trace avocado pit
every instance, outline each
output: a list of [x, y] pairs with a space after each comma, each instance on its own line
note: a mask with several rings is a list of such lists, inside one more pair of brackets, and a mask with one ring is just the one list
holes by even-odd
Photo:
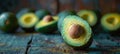
[[85, 31], [83, 27], [78, 24], [73, 24], [69, 27], [68, 32], [69, 36], [70, 35], [72, 39], [76, 39], [80, 37], [80, 36], [85, 34]]
[[7, 25], [10, 24], [9, 20], [6, 20], [5, 24]]
[[44, 17], [43, 20], [43, 21], [48, 22], [50, 22], [54, 20], [52, 16], [48, 15]]

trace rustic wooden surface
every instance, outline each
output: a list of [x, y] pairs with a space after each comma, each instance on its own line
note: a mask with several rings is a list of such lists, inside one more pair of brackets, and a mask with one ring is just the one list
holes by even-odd
[[1, 33], [0, 35], [0, 54], [2, 53], [5, 54], [64, 54], [62, 53], [75, 54], [86, 53], [93, 54], [93, 53], [97, 54], [95, 53], [100, 54], [106, 54], [104, 53], [111, 54], [120, 53], [120, 37], [119, 35], [113, 36], [112, 36], [108, 33], [99, 31], [101, 32], [99, 33], [97, 33], [93, 35], [93, 41], [90, 47], [90, 48], [83, 50], [75, 50], [71, 47], [66, 44], [62, 38], [62, 36], [61, 35], [57, 33], [53, 34], [49, 34], [33, 33], [26, 33], [28, 34], [24, 33], [11, 34]]
[[0, 54], [3, 54], [1, 53], [6, 54], [18, 54], [16, 53], [21, 54], [25, 54], [28, 46], [28, 42], [31, 40], [32, 34], [4, 34], [6, 33], [2, 34], [1, 32], [0, 37]]

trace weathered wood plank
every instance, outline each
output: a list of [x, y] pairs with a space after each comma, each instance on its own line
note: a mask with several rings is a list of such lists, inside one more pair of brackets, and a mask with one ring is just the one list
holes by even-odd
[[[91, 46], [86, 50], [79, 50], [77, 51], [75, 50], [71, 47], [65, 44], [62, 38], [59, 34], [54, 35], [50, 34], [51, 35], [41, 34], [34, 34], [33, 37], [32, 41], [31, 46], [28, 51], [29, 54], [34, 54], [47, 53], [45, 54], [49, 53], [53, 54], [52, 53], [62, 54], [60, 53], [74, 53], [72, 54], [81, 53], [113, 53], [119, 51], [120, 51], [120, 44], [119, 46], [120, 42], [115, 41], [111, 41], [111, 39], [109, 35], [105, 33], [99, 33], [101, 34], [97, 34], [97, 36], [94, 36], [94, 40]], [[110, 39], [108, 39], [109, 36]]]
[[29, 34], [0, 34], [0, 54], [2, 53], [5, 54], [25, 54], [27, 47], [28, 43], [31, 39], [31, 36], [33, 35]]
[[112, 13], [117, 12], [118, 12], [117, 8], [117, 4], [116, 0], [99, 0], [99, 5], [101, 6], [99, 6], [101, 10], [101, 12], [104, 16], [104, 14], [114, 12]]

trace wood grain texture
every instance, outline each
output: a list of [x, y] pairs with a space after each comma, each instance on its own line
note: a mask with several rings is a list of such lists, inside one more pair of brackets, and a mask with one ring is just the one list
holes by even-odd
[[31, 35], [29, 34], [0, 34], [0, 54], [2, 53], [5, 54], [25, 54], [28, 43], [30, 41], [31, 37]]
[[29, 54], [38, 54], [42, 53], [49, 54], [47, 53], [53, 54], [57, 54], [55, 53], [60, 54], [66, 53], [71, 54], [69, 53], [73, 54], [77, 54], [78, 52], [78, 54], [83, 53], [99, 53], [99, 54], [103, 53], [101, 54], [106, 53], [112, 53], [119, 52], [120, 50], [120, 42], [118, 41], [112, 41], [112, 40], [111, 36], [107, 33], [98, 33], [100, 34], [95, 34], [97, 35], [93, 36], [94, 39], [91, 46], [89, 46], [91, 47], [85, 50], [75, 50], [71, 47], [67, 45], [66, 44], [62, 38], [63, 37], [59, 34], [33, 34], [33, 38], [31, 44], [31, 46], [28, 51]]
[[99, 54], [108, 53], [106, 54], [111, 53], [118, 53], [120, 50], [120, 37], [116, 35], [115, 37], [111, 36], [109, 33], [105, 33], [103, 30], [102, 32], [94, 34], [93, 39], [93, 41], [90, 47], [90, 48], [83, 50], [75, 50], [71, 47], [66, 44], [62, 38], [63, 37], [59, 34], [49, 34], [33, 33], [29, 34], [23, 33], [24, 34], [19, 33], [15, 34], [0, 34], [0, 53], [10, 54], [8, 53], [17, 54], [15, 53], [22, 54], [42, 54], [40, 53], [47, 54], [54, 54], [58, 53], [56, 54], [70, 53], [74, 54], [87, 53], [97, 53]]
[[101, 8], [102, 14], [110, 13], [119, 11], [117, 9], [117, 5], [116, 0], [99, 0], [100, 6], [100, 10]]

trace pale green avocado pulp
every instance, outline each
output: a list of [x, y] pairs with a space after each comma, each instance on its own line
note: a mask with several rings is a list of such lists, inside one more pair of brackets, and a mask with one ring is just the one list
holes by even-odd
[[91, 25], [89, 26], [94, 26], [97, 22], [97, 17], [96, 13], [90, 10], [82, 10], [78, 12], [77, 15], [78, 15], [85, 20]]
[[112, 31], [116, 30], [120, 28], [120, 18], [119, 14], [113, 13], [109, 13], [111, 14], [107, 14], [102, 17], [101, 22], [102, 27], [107, 30]]
[[[66, 19], [63, 20], [61, 33], [63, 37], [63, 38], [67, 44], [71, 45], [72, 46], [78, 47], [83, 46], [88, 43], [90, 39], [92, 36], [91, 37], [92, 32], [90, 27], [88, 23], [86, 21], [79, 17], [74, 15], [70, 15], [64, 18]], [[74, 25], [72, 24], [76, 24], [82, 27], [84, 29], [82, 30], [86, 30], [84, 31], [86, 32], [81, 35], [80, 33], [80, 36], [77, 38], [72, 39], [74, 38], [70, 38], [72, 37], [68, 34], [70, 33], [68, 32], [71, 25]]]
[[46, 22], [42, 20], [40, 21], [36, 24], [35, 29], [36, 31], [44, 27], [50, 26], [55, 24], [55, 22], [56, 24], [58, 20], [58, 16], [52, 16], [53, 20], [54, 21]]
[[27, 13], [23, 15], [19, 18], [18, 17], [18, 22], [21, 27], [26, 28], [30, 28], [34, 26], [38, 21], [39, 20], [37, 16], [33, 13]]

